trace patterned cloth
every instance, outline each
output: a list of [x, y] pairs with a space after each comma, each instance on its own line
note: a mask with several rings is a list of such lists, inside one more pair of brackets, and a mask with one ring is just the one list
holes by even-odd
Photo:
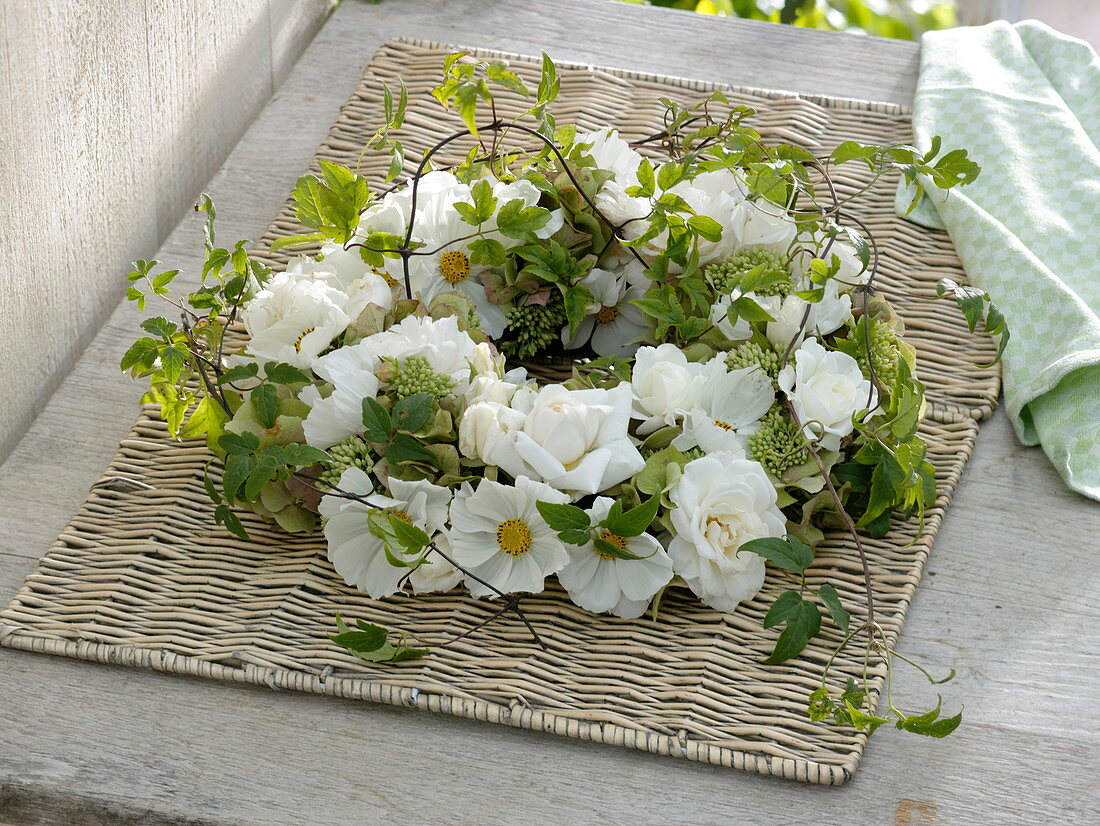
[[[927, 149], [932, 135], [941, 135], [945, 148], [965, 147], [983, 169], [977, 181], [958, 190], [926, 196], [909, 218], [949, 231], [972, 283], [987, 291], [1006, 316], [1012, 337], [1005, 354], [1004, 385], [1007, 411], [1023, 444], [1041, 444], [1071, 489], [1100, 500], [1100, 59], [1087, 43], [1061, 35], [1034, 20], [1011, 25], [1002, 22], [925, 34], [914, 114], [915, 145]], [[909, 205], [912, 195], [898, 191], [899, 213]]]

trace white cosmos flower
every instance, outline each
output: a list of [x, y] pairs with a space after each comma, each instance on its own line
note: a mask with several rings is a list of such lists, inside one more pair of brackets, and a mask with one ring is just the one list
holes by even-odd
[[756, 366], [727, 371], [724, 354], [719, 354], [706, 364], [698, 380], [700, 384], [695, 405], [684, 416], [682, 433], [673, 440], [673, 445], [682, 452], [698, 446], [705, 453], [725, 452], [744, 457], [748, 435], [755, 431], [757, 422], [764, 416], [775, 402], [775, 393], [770, 377]]
[[276, 275], [246, 305], [242, 313], [242, 319], [250, 336], [248, 351], [259, 360], [283, 362], [306, 369], [353, 320], [346, 311], [348, 300], [346, 295], [322, 279], [284, 272]]
[[704, 603], [722, 611], [733, 611], [740, 602], [752, 598], [762, 586], [765, 575], [765, 560], [754, 553], [737, 551], [746, 541], [767, 537], [781, 537], [785, 534], [786, 519], [777, 506], [777, 493], [762, 466], [757, 462], [720, 453], [690, 461], [668, 495], [674, 505], [670, 515], [675, 532], [668, 549], [675, 571]]
[[439, 319], [409, 316], [387, 330], [367, 337], [348, 349], [358, 349], [379, 359], [387, 359], [399, 362], [410, 356], [419, 356], [426, 359], [436, 373], [449, 377], [455, 382], [454, 393], [463, 394], [469, 385], [470, 371], [470, 359], [474, 356], [475, 343], [469, 335], [458, 327], [457, 319], [450, 316]]
[[[410, 279], [413, 290], [427, 303], [443, 291], [457, 290], [470, 298], [482, 319], [485, 331], [494, 338], [502, 334], [506, 325], [506, 309], [489, 300], [479, 276], [489, 267], [472, 263], [472, 244], [480, 238], [495, 240], [507, 249], [522, 244], [522, 240], [505, 236], [497, 230], [495, 216], [477, 229], [465, 221], [455, 207], [456, 202], [472, 203], [471, 187], [458, 182], [451, 173], [438, 173], [451, 178], [438, 177], [427, 188], [422, 184], [417, 195], [417, 208], [413, 228], [413, 239], [421, 244], [419, 254], [409, 257]], [[525, 207], [537, 205], [542, 193], [529, 181], [522, 179], [507, 183], [497, 180], [492, 182], [493, 193], [500, 207], [513, 200], [519, 200]], [[561, 228], [564, 220], [560, 210], [553, 210], [547, 224], [534, 232], [540, 238], [548, 238]], [[398, 261], [387, 265], [391, 276], [400, 280], [404, 276], [394, 271], [403, 265]], [[475, 231], [481, 234], [469, 238]]]
[[579, 282], [591, 292], [594, 299], [574, 336], [570, 337], [568, 325], [563, 330], [561, 336], [563, 344], [569, 349], [579, 348], [590, 341], [593, 350], [600, 356], [631, 356], [638, 349], [638, 343], [634, 340], [646, 331], [646, 325], [642, 311], [630, 302], [645, 297], [645, 286], [628, 284], [626, 270], [614, 271], [599, 268], [595, 268]]
[[832, 451], [839, 450], [842, 438], [850, 434], [854, 428], [853, 415], [864, 409], [874, 409], [877, 404], [877, 392], [863, 375], [861, 369], [855, 359], [843, 352], [826, 350], [816, 339], [809, 338], [794, 353], [793, 364], [789, 363], [779, 373], [778, 384], [793, 404], [807, 438], [816, 439], [823, 449]]
[[368, 303], [378, 305], [388, 312], [393, 306], [393, 289], [397, 283], [385, 270], [374, 268], [365, 263], [356, 248], [346, 249], [338, 245], [328, 244], [322, 248], [323, 258], [317, 262], [305, 255], [297, 257], [289, 261], [287, 271], [316, 272], [328, 273], [327, 281], [346, 294], [353, 305], [357, 305], [358, 311], [348, 309], [349, 316], [356, 317]]
[[[393, 566], [387, 558], [383, 541], [371, 532], [368, 517], [370, 512], [377, 509], [388, 510], [421, 529], [431, 537], [438, 537], [445, 528], [451, 496], [450, 490], [423, 480], [410, 482], [391, 478], [388, 484], [390, 496], [373, 492], [372, 480], [362, 469], [352, 467], [344, 471], [338, 484], [339, 490], [363, 497], [365, 502], [329, 495], [323, 496], [318, 510], [326, 519], [324, 531], [328, 545], [328, 557], [339, 575], [349, 584], [377, 599], [394, 594], [410, 568]], [[435, 580], [424, 574], [422, 585]], [[438, 557], [431, 564], [444, 561]], [[436, 584], [443, 585], [444, 578]]]
[[685, 411], [695, 406], [699, 389], [696, 379], [702, 373], [702, 365], [689, 362], [683, 352], [673, 344], [665, 343], [655, 347], [647, 346], [639, 348], [635, 355], [631, 386], [633, 391], [633, 418], [644, 420], [638, 428], [638, 434], [645, 435], [665, 426], [674, 424]]
[[[641, 615], [655, 594], [672, 579], [672, 562], [658, 540], [647, 533], [628, 538], [612, 535], [605, 531], [600, 536], [620, 548], [643, 558], [625, 560], [607, 556], [596, 549], [594, 544], [583, 546], [567, 544], [566, 549], [570, 558], [568, 564], [556, 575], [573, 602], [584, 609], [598, 613], [609, 611], [623, 618], [632, 619]], [[611, 498], [598, 496], [587, 511], [594, 526], [605, 519], [613, 503]]]
[[310, 411], [302, 425], [307, 443], [318, 448], [325, 449], [363, 431], [363, 400], [378, 396], [380, 384], [375, 372], [380, 364], [378, 357], [369, 349], [355, 345], [338, 349], [318, 359], [314, 365], [314, 373], [334, 386], [328, 397], [323, 397], [315, 385], [307, 385], [298, 396], [300, 400], [310, 405]]
[[623, 383], [612, 389], [567, 390], [563, 385], [548, 385], [526, 400], [531, 405], [524, 411], [489, 402], [473, 405], [465, 412], [459, 425], [459, 445], [463, 453], [500, 468], [513, 477], [526, 476], [547, 482], [557, 489], [579, 495], [596, 493], [625, 480], [644, 467], [644, 460], [628, 433], [632, 394], [631, 384]]
[[[563, 544], [538, 513], [536, 502], [541, 501], [561, 504], [568, 501], [568, 496], [543, 483], [519, 476], [511, 486], [482, 478], [476, 489], [466, 482], [457, 492], [450, 508], [452, 552], [457, 565], [504, 593], [525, 592], [537, 593], [543, 591], [545, 577], [559, 571], [569, 560]], [[496, 592], [467, 575], [466, 584], [473, 596], [490, 596]]]
[[[462, 581], [463, 575], [448, 559], [430, 550], [423, 558], [421, 564], [414, 569], [409, 578], [409, 583], [414, 593], [421, 594], [448, 591], [454, 588]], [[452, 557], [453, 550], [449, 534], [441, 531], [433, 539], [433, 543], [448, 557]]]

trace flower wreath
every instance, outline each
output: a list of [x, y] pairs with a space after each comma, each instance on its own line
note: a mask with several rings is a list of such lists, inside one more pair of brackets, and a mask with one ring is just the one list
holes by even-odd
[[[870, 235], [832, 184], [831, 168], [846, 161], [866, 165], [871, 183], [897, 169], [920, 191], [927, 180], [944, 189], [973, 179], [978, 169], [964, 154], [845, 142], [823, 160], [796, 146], [765, 144], [746, 123], [753, 113], [716, 93], [690, 108], [666, 100], [663, 131], [632, 144], [609, 127], [586, 132], [556, 124], [549, 108], [560, 86], [554, 64], [545, 56], [538, 90], [531, 90], [506, 64], [450, 55], [433, 95], [466, 126], [430, 148], [407, 183], [376, 193], [358, 173], [328, 161], [297, 182], [296, 217], [312, 231], [275, 244], [320, 243], [319, 253], [294, 257], [280, 274], [215, 241], [213, 206], [207, 198], [207, 259], [199, 288], [178, 302], [168, 291], [175, 272], [154, 273], [155, 262], [140, 262], [130, 277], [132, 300], [161, 295], [178, 305], [183, 324], [151, 318], [121, 366], [148, 379], [174, 435], [203, 436], [225, 468], [205, 479], [218, 522], [237, 535], [248, 536], [232, 505], [243, 505], [293, 532], [323, 529], [332, 566], [345, 581], [375, 598], [464, 587], [476, 597], [502, 597], [522, 617], [518, 594], [540, 592], [551, 574], [582, 609], [638, 618], [671, 583], [688, 587], [706, 605], [728, 613], [760, 591], [767, 562], [800, 576], [827, 526], [848, 526], [863, 557], [858, 528], [877, 537], [888, 532], [892, 512], [922, 513], [935, 494], [934, 474], [917, 431], [925, 403], [901, 322], [875, 288], [877, 254]], [[767, 614], [766, 627], [787, 622], [769, 664], [798, 655], [826, 616], [889, 660], [884, 636], [875, 623], [868, 576], [868, 616], [855, 624], [831, 585], [785, 592]], [[340, 619], [335, 641], [371, 662], [423, 654], [421, 642], [365, 623], [351, 631]], [[393, 136], [404, 120], [408, 93], [384, 89], [385, 124], [367, 147], [392, 154], [389, 182], [403, 169], [404, 149]], [[882, 719], [862, 712], [866, 692], [830, 696], [823, 681], [810, 713], [870, 729]], [[493, 88], [528, 104], [512, 119], [498, 117]], [[229, 356], [226, 333], [239, 321], [248, 332], [247, 347]], [[437, 153], [460, 146], [469, 152], [447, 167], [435, 168]]]

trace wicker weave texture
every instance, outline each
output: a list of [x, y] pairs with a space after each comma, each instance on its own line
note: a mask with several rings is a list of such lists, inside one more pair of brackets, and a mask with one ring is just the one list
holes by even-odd
[[[796, 662], [761, 667], [777, 633], [760, 629], [766, 606], [790, 583], [771, 571], [761, 596], [729, 616], [705, 607], [685, 591], [668, 594], [657, 621], [596, 616], [574, 606], [556, 584], [523, 604], [549, 650], [540, 650], [513, 615], [420, 660], [374, 667], [340, 651], [328, 639], [337, 613], [409, 631], [437, 644], [456, 637], [496, 611], [495, 604], [456, 592], [374, 601], [344, 585], [326, 560], [323, 537], [291, 537], [248, 513], [241, 516], [253, 539], [244, 542], [216, 527], [201, 479], [209, 455], [200, 442], [173, 442], [152, 408], [145, 410], [79, 511], [0, 618], [0, 642], [6, 646], [98, 661], [414, 707], [817, 783], [838, 784], [853, 776], [866, 741], [865, 734], [808, 720], [805, 697], [819, 684], [822, 666], [841, 638], [830, 625]], [[882, 288], [904, 318], [919, 355], [918, 373], [928, 386], [929, 414], [922, 431], [937, 471], [939, 496], [918, 539], [916, 520], [900, 525], [884, 540], [867, 540], [880, 622], [891, 639], [897, 635], [941, 520], [972, 448], [979, 424], [997, 402], [999, 372], [973, 366], [990, 361], [995, 350], [989, 339], [971, 337], [955, 308], [931, 300], [937, 278], [965, 279], [947, 236], [908, 224], [893, 214], [893, 182], [882, 181], [860, 198], [858, 212], [879, 241]], [[427, 43], [394, 40], [379, 51], [315, 157], [355, 165], [379, 181], [388, 160], [361, 152], [381, 113], [381, 81], [405, 80], [411, 94], [403, 138], [411, 170], [428, 147], [460, 125], [428, 96], [447, 48]], [[754, 122], [765, 137], [799, 144], [821, 155], [843, 140], [905, 143], [910, 133], [909, 114], [892, 105], [722, 87], [738, 102], [760, 111]], [[554, 114], [585, 129], [613, 123], [632, 139], [660, 129], [660, 96], [691, 103], [716, 85], [562, 64], [562, 89]], [[828, 535], [807, 580], [812, 587], [829, 580], [858, 617], [863, 602], [861, 569], [850, 539]], [[301, 231], [288, 204], [274, 220], [255, 252], [279, 269], [286, 255], [267, 252], [272, 239]], [[862, 673], [862, 660], [855, 651], [837, 658], [834, 680]], [[509, 55], [514, 70], [536, 83], [539, 62]], [[839, 182], [840, 195], [858, 191], [868, 179], [846, 169]], [[519, 101], [503, 98], [497, 108], [504, 116], [519, 111]], [[870, 685], [879, 690], [883, 675], [875, 671]]]

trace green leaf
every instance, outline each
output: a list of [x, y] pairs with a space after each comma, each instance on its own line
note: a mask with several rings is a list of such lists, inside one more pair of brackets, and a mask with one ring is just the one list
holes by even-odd
[[289, 364], [283, 363], [268, 363], [265, 367], [265, 375], [268, 380], [277, 384], [291, 384], [306, 383], [310, 382], [310, 378], [300, 369]]
[[230, 453], [226, 458], [222, 481], [222, 485], [226, 498], [231, 502], [237, 500], [239, 493], [249, 477], [255, 465], [254, 455], [250, 453]]
[[[589, 514], [579, 507], [568, 503], [561, 504], [541, 501], [537, 501], [536, 506], [541, 516], [552, 530], [560, 532], [571, 530], [583, 530], [588, 537], [586, 529], [590, 527], [591, 522]], [[587, 538], [585, 542], [572, 544], [586, 544]]]
[[215, 523], [223, 526], [233, 534], [242, 539], [247, 541], [250, 537], [239, 518], [233, 511], [228, 504], [223, 503], [216, 506], [214, 514]]
[[258, 436], [250, 432], [246, 431], [239, 434], [231, 433], [227, 433], [218, 439], [218, 444], [221, 449], [227, 453], [238, 453], [245, 454], [252, 453], [259, 447], [260, 443]]
[[[896, 722], [896, 728], [915, 733], [936, 738], [943, 738], [955, 731], [962, 721], [962, 713], [960, 712], [953, 717], [929, 720], [927, 715], [914, 716], [906, 717]], [[938, 708], [934, 713], [938, 715]]]
[[748, 551], [754, 553], [766, 559], [778, 568], [800, 574], [804, 572], [812, 563], [814, 554], [812, 549], [792, 534], [783, 539], [777, 538], [764, 538], [751, 540], [741, 545], [737, 552]]
[[792, 606], [786, 618], [786, 626], [777, 640], [772, 654], [761, 662], [766, 665], [772, 665], [787, 661], [801, 653], [809, 641], [820, 629], [821, 614], [815, 604], [801, 599], [797, 605]]
[[174, 384], [179, 381], [186, 366], [190, 354], [185, 345], [181, 343], [173, 345], [166, 345], [160, 349], [159, 354], [161, 369], [167, 381]]
[[788, 621], [802, 601], [799, 591], [787, 590], [778, 597], [769, 609], [763, 621], [763, 628], [769, 629]]
[[752, 323], [755, 322], [776, 321], [773, 317], [751, 298], [743, 295], [732, 301], [732, 307], [740, 317]]
[[420, 431], [427, 423], [431, 416], [434, 404], [434, 395], [425, 393], [420, 393], [400, 399], [394, 404], [391, 415], [391, 424], [396, 430], [412, 433]]
[[124, 371], [135, 370], [139, 372], [146, 372], [152, 370], [159, 352], [159, 345], [156, 340], [148, 337], [142, 337], [133, 343], [123, 356], [120, 362], [120, 369]]
[[570, 337], [575, 336], [586, 315], [588, 309], [595, 300], [593, 295], [585, 286], [578, 285], [567, 288], [563, 293], [564, 307], [569, 326]]
[[258, 364], [254, 362], [250, 362], [242, 364], [236, 365], [223, 372], [219, 380], [219, 384], [226, 384], [255, 378], [258, 374]]
[[824, 604], [833, 620], [842, 633], [847, 634], [850, 622], [850, 614], [842, 605], [835, 587], [829, 583], [824, 583], [819, 588], [817, 594], [820, 600]]
[[589, 544], [592, 539], [590, 531], [586, 529], [570, 529], [560, 531], [558, 535], [561, 540], [566, 543], [581, 546], [585, 546]]
[[280, 402], [276, 388], [273, 384], [262, 384], [252, 390], [250, 399], [261, 423], [265, 428], [271, 428], [275, 426], [279, 411]]
[[504, 265], [507, 259], [507, 250], [500, 241], [490, 238], [476, 238], [469, 243], [470, 257], [471, 263], [477, 265], [500, 266]]
[[616, 545], [600, 536], [593, 538], [593, 543], [596, 549], [601, 553], [606, 556], [618, 559], [629, 560], [635, 560], [644, 558], [628, 550], [622, 549]]
[[852, 726], [858, 730], [863, 731], [867, 731], [870, 735], [882, 724], [888, 722], [887, 718], [866, 714], [860, 708], [845, 698], [844, 706]]
[[288, 247], [324, 241], [327, 236], [321, 232], [313, 232], [281, 237], [272, 242], [271, 247], [272, 252]]
[[611, 533], [623, 537], [631, 537], [640, 535], [648, 528], [655, 518], [660, 505], [660, 496], [652, 496], [649, 500], [620, 515], [613, 516], [611, 512], [601, 526]]
[[324, 451], [309, 445], [293, 443], [283, 446], [283, 456], [286, 464], [296, 467], [309, 467], [315, 464], [329, 463], [332, 457]]
[[203, 229], [204, 233], [204, 242], [205, 246], [208, 251], [214, 249], [216, 236], [215, 232], [216, 210], [213, 201], [207, 193], [201, 193], [199, 202], [195, 207], [195, 211], [204, 211], [208, 214], [205, 220]]
[[374, 625], [358, 619], [356, 625], [360, 630], [352, 631], [338, 614], [336, 620], [339, 633], [335, 635], [329, 635], [329, 638], [358, 658], [371, 663], [393, 663], [425, 656], [429, 650], [423, 647], [414, 647], [405, 643], [403, 634], [397, 645], [391, 644], [388, 639], [390, 631], [380, 626]]
[[534, 243], [540, 241], [534, 232], [545, 226], [551, 217], [550, 211], [539, 206], [527, 206], [522, 199], [516, 198], [507, 202], [502, 206], [497, 214], [497, 228], [505, 236], [519, 239]]
[[821, 687], [812, 692], [808, 700], [808, 715], [813, 722], [820, 722], [826, 719], [833, 712], [835, 705], [826, 688]]
[[694, 215], [688, 219], [687, 224], [693, 229], [702, 237], [708, 241], [715, 242], [720, 240], [722, 236], [722, 226], [714, 219], [704, 215]]
[[224, 425], [229, 419], [228, 415], [219, 403], [209, 396], [204, 396], [195, 407], [181, 433], [184, 438], [196, 438], [205, 436], [209, 445], [214, 445], [224, 432]]
[[653, 166], [648, 159], [643, 159], [637, 170], [637, 174], [640, 190], [637, 194], [642, 197], [651, 197], [655, 194], [656, 186]]
[[392, 427], [391, 415], [374, 397], [369, 397], [363, 400], [363, 420], [365, 428], [365, 435], [368, 441], [382, 443], [388, 440]]
[[375, 651], [387, 642], [389, 632], [385, 628], [362, 621], [356, 621], [360, 631], [351, 631], [338, 613], [336, 619], [339, 634], [329, 636], [331, 640], [341, 646], [349, 649], [354, 653]]
[[162, 295], [168, 292], [168, 285], [179, 273], [179, 269], [174, 269], [162, 272], [155, 276], [152, 282], [153, 290], [157, 295]]
[[411, 436], [403, 433], [397, 433], [385, 448], [385, 457], [392, 466], [406, 462], [411, 462], [430, 465], [434, 464], [434, 455], [425, 448], [418, 440]]
[[404, 520], [394, 512], [388, 514], [391, 529], [398, 542], [402, 545], [406, 552], [410, 554], [418, 553], [428, 546], [430, 539], [428, 535], [418, 527]]

